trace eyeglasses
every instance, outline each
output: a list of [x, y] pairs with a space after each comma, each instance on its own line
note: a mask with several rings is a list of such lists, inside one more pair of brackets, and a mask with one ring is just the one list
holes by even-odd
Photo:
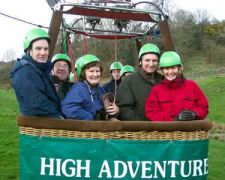
[[60, 65], [61, 64], [56, 64], [55, 67], [58, 68], [64, 69], [68, 69], [70, 67], [66, 64]]

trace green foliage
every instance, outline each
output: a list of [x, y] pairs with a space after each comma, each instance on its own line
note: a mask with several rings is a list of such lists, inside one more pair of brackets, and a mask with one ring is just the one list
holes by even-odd
[[207, 34], [209, 37], [214, 38], [217, 36], [219, 36], [219, 34], [224, 33], [225, 33], [225, 23], [216, 23], [214, 24], [206, 24], [203, 29], [205, 34]]
[[11, 85], [10, 78], [10, 74], [11, 70], [13, 67], [15, 63], [15, 61], [11, 61], [9, 62], [0, 62], [0, 88], [9, 88]]
[[192, 57], [196, 54], [202, 54], [205, 62], [221, 64], [224, 60], [224, 56], [225, 34], [225, 23], [216, 21], [217, 22], [210, 22], [203, 19], [207, 19], [207, 15], [204, 17], [202, 17], [203, 21], [199, 21], [194, 14], [187, 11], [181, 10], [177, 10], [174, 14], [171, 19], [170, 24], [171, 33], [173, 37], [175, 46], [177, 51], [181, 55], [188, 58]]

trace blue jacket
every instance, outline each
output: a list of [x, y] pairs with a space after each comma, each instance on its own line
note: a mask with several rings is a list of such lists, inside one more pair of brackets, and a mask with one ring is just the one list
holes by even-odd
[[87, 82], [83, 82], [79, 81], [73, 86], [66, 96], [62, 102], [62, 106], [61, 106], [63, 114], [67, 118], [77, 119], [82, 120], [93, 120], [95, 119], [96, 111], [103, 109], [103, 105], [101, 97], [105, 92], [104, 88], [100, 86], [94, 87], [90, 87]]
[[35, 61], [28, 55], [24, 55], [22, 58], [18, 60], [16, 64], [11, 73], [12, 84], [16, 95], [19, 106], [20, 111], [23, 115], [32, 116], [37, 116], [54, 117], [59, 118], [61, 115], [60, 104], [60, 100], [57, 94], [54, 86], [50, 78], [50, 62], [44, 63], [39, 63]]

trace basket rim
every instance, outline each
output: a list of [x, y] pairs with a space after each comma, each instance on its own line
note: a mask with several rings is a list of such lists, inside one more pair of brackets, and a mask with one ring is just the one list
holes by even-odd
[[198, 131], [202, 130], [203, 131], [209, 131], [212, 127], [212, 122], [206, 119], [205, 120], [187, 121], [158, 122], [146, 121], [96, 121], [82, 120], [62, 119], [42, 117], [27, 116], [21, 115], [17, 115], [17, 124], [18, 126], [38, 128], [39, 129], [58, 129], [78, 131], [85, 132], [102, 132], [125, 131], [133, 132], [142, 131], [156, 131], [163, 132], [182, 131], [187, 132]]
[[20, 126], [19, 131], [21, 135], [27, 135], [39, 137], [50, 137], [71, 138], [92, 139], [105, 139], [136, 140], [204, 140], [208, 139], [208, 132], [204, 131], [199, 131], [187, 132], [181, 131], [165, 132], [153, 131], [149, 132], [145, 131], [131, 132], [124, 131], [104, 132], [85, 132], [68, 130], [50, 129], [39, 129], [30, 127], [26, 127]]

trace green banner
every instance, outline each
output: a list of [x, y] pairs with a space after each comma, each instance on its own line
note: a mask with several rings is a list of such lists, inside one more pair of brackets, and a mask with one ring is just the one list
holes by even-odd
[[41, 137], [24, 135], [20, 135], [20, 179], [24, 180], [79, 179], [89, 179], [93, 180], [98, 179], [162, 179], [170, 180], [171, 179], [200, 180], [206, 180], [208, 172], [208, 140], [179, 140], [175, 141], [161, 140], [143, 140], [139, 141], [135, 140], [92, 139], [86, 139], [46, 137]]

